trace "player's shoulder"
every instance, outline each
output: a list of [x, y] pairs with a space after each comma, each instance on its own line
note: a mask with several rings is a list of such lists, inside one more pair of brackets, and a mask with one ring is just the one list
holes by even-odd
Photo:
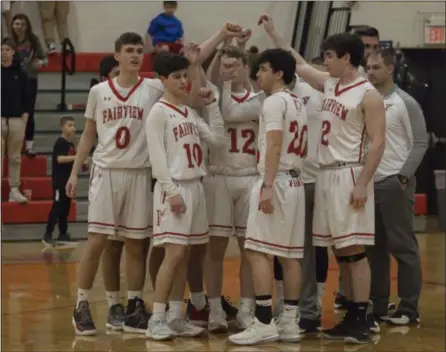
[[396, 87], [394, 92], [395, 100], [399, 100], [399, 101], [406, 109], [410, 110], [415, 108], [416, 109], [421, 109], [420, 105], [413, 96], [408, 93], [402, 89], [398, 87]]
[[108, 80], [104, 81], [103, 81], [95, 85], [90, 88], [90, 92], [95, 93], [107, 91], [110, 89], [110, 84]]
[[279, 109], [277, 110], [283, 109], [281, 110], [286, 109], [287, 103], [293, 96], [297, 98], [297, 96], [293, 93], [291, 91], [287, 91], [283, 90], [270, 95], [264, 100], [264, 102], [263, 106], [269, 109]]
[[160, 101], [157, 101], [152, 107], [149, 113], [149, 116], [157, 116], [166, 115], [167, 107], [165, 104]]
[[141, 83], [143, 87], [147, 87], [145, 88], [156, 90], [160, 92], [164, 92], [164, 86], [159, 78], [143, 78], [142, 83]]

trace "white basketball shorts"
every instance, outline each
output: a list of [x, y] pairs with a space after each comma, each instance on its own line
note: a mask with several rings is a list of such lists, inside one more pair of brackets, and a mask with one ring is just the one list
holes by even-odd
[[250, 207], [247, 228], [245, 243], [245, 249], [249, 249], [255, 251], [286, 258], [303, 258], [303, 254], [305, 235], [305, 193], [303, 181], [298, 177], [294, 177], [287, 173], [277, 175], [274, 182], [272, 203], [274, 210], [272, 214], [266, 214], [259, 210], [259, 202], [263, 180], [259, 178], [253, 189], [250, 200]]
[[177, 215], [171, 211], [170, 204], [163, 191], [161, 186], [157, 181], [154, 191], [154, 204], [153, 221], [154, 225], [153, 238], [153, 246], [160, 246], [166, 243], [178, 244], [186, 246], [204, 244], [208, 242], [208, 235], [209, 231], [206, 208], [206, 204], [203, 186], [201, 180], [193, 180], [189, 181], [183, 181], [177, 183], [186, 207], [186, 212], [181, 215]]
[[313, 223], [313, 242], [314, 246], [328, 247], [333, 245], [337, 248], [342, 248], [354, 245], [374, 245], [374, 234], [375, 230], [374, 213], [374, 188], [373, 179], [367, 186], [367, 200], [363, 209], [359, 211], [354, 210], [350, 204], [350, 195], [362, 169], [361, 165], [356, 166], [327, 169], [321, 169], [316, 179], [315, 200]]
[[128, 169], [103, 169], [93, 164], [90, 179], [88, 221], [88, 233], [94, 233], [107, 234], [112, 239], [121, 236], [136, 239], [143, 239], [149, 237], [152, 231], [152, 212], [153, 197], [151, 189], [151, 173], [149, 169], [136, 170]]
[[218, 236], [229, 237], [235, 233], [239, 236], [245, 235], [249, 211], [250, 197], [252, 190], [258, 179], [258, 176], [234, 176], [212, 175], [207, 177], [203, 180], [203, 184], [205, 191], [210, 233], [211, 236]]

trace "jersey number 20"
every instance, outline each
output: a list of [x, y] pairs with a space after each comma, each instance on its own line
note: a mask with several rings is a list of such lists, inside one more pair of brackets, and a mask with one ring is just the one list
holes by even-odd
[[307, 125], [304, 125], [300, 131], [299, 128], [298, 122], [294, 120], [290, 122], [289, 131], [290, 133], [294, 133], [294, 137], [291, 141], [288, 147], [287, 152], [290, 154], [294, 154], [300, 157], [304, 157], [307, 155], [308, 147], [308, 130]]

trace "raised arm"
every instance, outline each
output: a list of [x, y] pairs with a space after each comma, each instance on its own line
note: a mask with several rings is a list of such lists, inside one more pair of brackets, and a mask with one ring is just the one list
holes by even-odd
[[225, 81], [223, 84], [221, 94], [222, 99], [221, 108], [222, 115], [225, 122], [247, 122], [252, 121], [252, 110], [256, 108], [256, 105], [252, 104], [256, 99], [258, 102], [258, 112], [256, 112], [257, 116], [260, 114], [261, 105], [261, 101], [264, 96], [263, 91], [255, 94], [246, 100], [242, 102], [237, 104], [233, 104], [232, 100], [232, 96], [231, 81]]
[[166, 116], [163, 110], [159, 107], [155, 105], [150, 112], [147, 118], [145, 127], [150, 161], [152, 168], [153, 176], [161, 185], [166, 194], [166, 198], [172, 197], [180, 193], [178, 187], [173, 181], [171, 177], [167, 163], [167, 156], [164, 142], [166, 122]]
[[200, 46], [200, 55], [199, 62], [200, 64], [204, 62], [216, 49], [220, 43], [224, 41], [225, 39], [240, 36], [242, 35], [242, 27], [238, 25], [234, 24], [230, 22], [226, 22], [220, 30], [210, 38], [203, 42]]
[[367, 185], [372, 179], [383, 155], [385, 147], [386, 130], [385, 107], [382, 99], [378, 92], [374, 90], [365, 92], [361, 105], [364, 115], [367, 136], [370, 142], [364, 165], [356, 182], [351, 201], [354, 208], [358, 209], [362, 207], [367, 199], [366, 196], [366, 191]]
[[212, 90], [209, 88], [203, 88], [200, 93], [200, 95], [203, 99], [205, 101], [205, 105], [203, 109], [203, 113], [207, 116], [205, 116], [209, 122], [208, 126], [203, 119], [199, 117], [196, 119], [197, 127], [200, 136], [205, 142], [211, 146], [220, 146], [226, 143], [226, 138], [224, 135], [224, 124], [217, 101], [214, 96]]
[[309, 84], [315, 89], [319, 91], [323, 92], [324, 90], [325, 83], [329, 77], [329, 74], [325, 72], [322, 72], [314, 68], [305, 61], [305, 59], [290, 46], [279, 33], [276, 32], [272, 19], [269, 15], [262, 15], [259, 20], [259, 24], [263, 24], [264, 29], [271, 39], [276, 47], [286, 50], [292, 53], [292, 54], [296, 60], [296, 73], [300, 76]]

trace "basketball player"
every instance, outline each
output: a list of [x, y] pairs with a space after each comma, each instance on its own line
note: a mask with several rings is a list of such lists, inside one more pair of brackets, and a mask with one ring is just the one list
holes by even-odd
[[253, 187], [258, 179], [256, 150], [258, 130], [258, 119], [261, 108], [260, 96], [245, 89], [245, 85], [248, 80], [248, 67], [247, 55], [237, 47], [231, 46], [225, 46], [221, 52], [220, 79], [224, 80], [221, 95], [221, 103], [222, 115], [225, 122], [225, 134], [230, 142], [225, 148], [211, 150], [209, 157], [209, 167], [210, 175], [204, 181], [210, 232], [205, 280], [206, 284], [210, 310], [208, 330], [212, 332], [217, 332], [227, 331], [228, 327], [227, 317], [223, 309], [220, 297], [222, 292], [223, 274], [223, 262], [229, 238], [236, 232], [241, 255], [240, 272], [240, 304], [236, 320], [237, 327], [242, 330], [246, 328], [252, 320], [254, 304], [251, 271], [244, 249], [244, 239], [249, 209], [249, 198]]
[[[369, 80], [382, 95], [386, 106], [386, 146], [383, 157], [375, 175], [375, 208], [376, 244], [368, 250], [372, 274], [371, 287], [371, 297], [375, 316], [396, 325], [407, 325], [420, 323], [418, 304], [422, 286], [422, 273], [419, 249], [413, 226], [413, 208], [416, 183], [415, 173], [423, 158], [428, 146], [428, 140], [425, 121], [422, 110], [414, 98], [396, 86], [393, 81], [393, 73], [396, 63], [396, 55], [393, 49], [384, 49], [372, 54], [368, 58], [367, 71]], [[398, 294], [400, 301], [397, 309], [387, 320], [390, 291], [390, 253], [398, 262]]]
[[115, 42], [115, 57], [119, 64], [119, 75], [113, 79], [94, 86], [90, 91], [85, 114], [86, 121], [71, 175], [66, 188], [67, 194], [71, 197], [75, 196], [78, 172], [83, 161], [91, 149], [97, 134], [98, 138], [98, 146], [94, 152], [89, 194], [88, 239], [79, 265], [77, 282], [78, 286], [77, 304], [73, 314], [73, 324], [77, 335], [96, 335], [96, 327], [92, 319], [88, 301], [88, 293], [92, 287], [102, 253], [106, 245], [108, 236], [123, 236], [126, 250], [126, 258], [128, 297], [128, 303], [123, 330], [131, 332], [144, 333], [147, 328], [149, 316], [142, 298], [142, 289], [145, 277], [145, 246], [141, 242], [151, 234], [151, 219], [147, 216], [152, 210], [151, 174], [149, 158], [144, 130], [144, 118], [162, 94], [163, 88], [159, 80], [138, 78], [143, 58], [143, 40], [137, 33], [123, 33]]
[[[189, 74], [196, 77], [201, 73], [198, 61], [199, 47], [191, 43], [185, 50], [185, 57], [170, 53], [161, 53], [156, 56], [154, 63], [154, 69], [161, 79], [166, 90], [162, 98], [152, 109], [147, 119], [146, 130], [149, 153], [154, 175], [157, 180], [154, 191], [154, 228], [153, 242], [154, 246], [164, 246], [165, 255], [156, 279], [153, 313], [146, 335], [155, 340], [166, 340], [176, 336], [191, 337], [202, 335], [204, 329], [190, 324], [185, 320], [182, 309], [183, 299], [186, 284], [189, 255], [192, 246], [208, 243], [208, 225], [204, 192], [201, 179], [207, 173], [203, 161], [202, 138], [210, 146], [224, 143], [223, 120], [210, 88], [201, 95], [206, 97], [206, 112], [209, 116], [210, 128], [198, 115], [194, 110], [184, 105], [187, 95], [186, 87]], [[166, 304], [169, 297], [169, 321], [167, 321]]]
[[[343, 321], [331, 329], [324, 331], [326, 338], [343, 339], [350, 343], [366, 343], [370, 341], [367, 319], [367, 310], [370, 291], [370, 269], [365, 252], [365, 246], [374, 245], [374, 204], [373, 177], [384, 151], [385, 139], [385, 113], [383, 100], [380, 95], [369, 82], [360, 76], [358, 69], [364, 54], [364, 46], [359, 36], [343, 33], [328, 37], [323, 45], [324, 61], [328, 73], [318, 71], [306, 63], [298, 53], [292, 51], [297, 61], [296, 72], [315, 89], [325, 92], [321, 115], [322, 123], [321, 139], [318, 148], [318, 162], [321, 168], [316, 180], [313, 231], [313, 243], [317, 246], [334, 246], [334, 252], [338, 262], [345, 286], [345, 294], [350, 303]], [[262, 17], [265, 29], [277, 46], [292, 50], [277, 33], [270, 17], [266, 15]]]
[[[303, 254], [305, 223], [305, 198], [303, 182], [299, 175], [302, 168], [302, 158], [307, 154], [307, 116], [302, 100], [288, 89], [295, 76], [296, 61], [290, 53], [281, 49], [271, 49], [263, 52], [258, 58], [259, 70], [257, 74], [259, 85], [268, 97], [263, 103], [259, 126], [259, 148], [260, 158], [258, 166], [260, 177], [252, 189], [245, 243], [246, 254], [251, 266], [255, 295], [255, 317], [250, 325], [244, 331], [229, 337], [230, 341], [239, 345], [247, 345], [278, 340], [289, 342], [297, 342], [301, 340], [296, 320], [300, 285], [300, 264], [296, 259], [302, 258]], [[284, 307], [276, 321], [272, 319], [272, 296], [273, 276], [270, 255], [276, 255], [284, 268]]]
[[[314, 333], [318, 332], [321, 326], [321, 305], [324, 285], [328, 268], [328, 258], [328, 254], [325, 247], [325, 252], [327, 259], [321, 261], [327, 263], [327, 266], [322, 268], [326, 274], [319, 274], [321, 264], [316, 259], [321, 260], [320, 256], [316, 257], [316, 250], [321, 247], [313, 247], [312, 230], [315, 182], [319, 169], [317, 161], [317, 148], [320, 135], [321, 125], [320, 112], [323, 100], [323, 94], [315, 90], [311, 86], [296, 75], [296, 79], [290, 87], [291, 91], [302, 99], [307, 112], [308, 142], [308, 153], [306, 158], [303, 162], [302, 177], [304, 182], [306, 211], [305, 212], [305, 235], [304, 256], [301, 261], [302, 275], [302, 282], [299, 303], [299, 325], [301, 333]], [[277, 256], [274, 259], [274, 272], [275, 274], [277, 299], [276, 304], [276, 311], [280, 312], [283, 306], [283, 272]], [[325, 71], [323, 64], [323, 59], [317, 57], [311, 60], [311, 65], [315, 68], [321, 71]]]

